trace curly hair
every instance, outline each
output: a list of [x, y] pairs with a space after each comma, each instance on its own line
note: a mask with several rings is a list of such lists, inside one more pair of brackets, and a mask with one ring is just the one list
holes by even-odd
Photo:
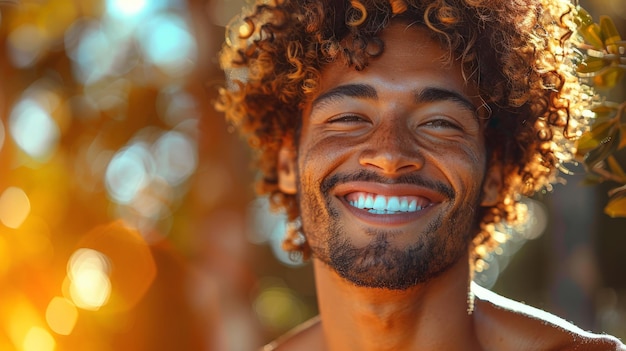
[[[324, 65], [339, 61], [356, 70], [366, 69], [369, 59], [383, 53], [385, 44], [377, 36], [393, 19], [399, 18], [428, 27], [450, 54], [447, 61], [458, 60], [462, 65], [465, 79], [477, 85], [485, 107], [490, 113], [484, 136], [490, 162], [497, 162], [502, 166], [504, 181], [498, 205], [479, 210], [480, 226], [476, 228], [473, 246], [474, 263], [501, 242], [500, 235], [495, 235], [498, 224], [519, 222], [524, 213], [520, 200], [522, 195], [529, 195], [556, 182], [558, 170], [574, 156], [574, 139], [582, 133], [586, 125], [583, 112], [590, 105], [591, 91], [576, 76], [572, 59], [577, 43], [574, 20], [577, 8], [567, 0], [278, 0], [271, 2], [260, 0], [248, 14], [234, 19], [228, 27], [226, 41], [220, 56], [222, 67], [228, 76], [228, 86], [222, 89], [217, 106], [258, 152], [256, 160], [262, 176], [258, 183], [257, 193], [267, 195], [275, 208], [284, 208], [290, 221], [298, 221], [299, 210], [294, 196], [282, 193], [278, 187], [277, 158], [284, 136], [290, 136], [297, 141], [303, 105], [316, 91]], [[290, 231], [284, 243], [284, 249], [309, 256], [309, 249], [305, 241], [297, 240], [298, 232]]]

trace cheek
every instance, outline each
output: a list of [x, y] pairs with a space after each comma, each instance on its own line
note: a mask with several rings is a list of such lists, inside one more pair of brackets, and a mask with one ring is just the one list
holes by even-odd
[[328, 166], [331, 161], [328, 159], [326, 151], [316, 146], [307, 147], [309, 146], [306, 144], [299, 150], [298, 165], [299, 193], [305, 202], [319, 202], [321, 197], [320, 194], [320, 186], [323, 180], [328, 175]]
[[308, 224], [303, 221], [311, 221], [314, 226], [320, 224], [324, 219], [331, 215], [327, 203], [329, 199], [322, 192], [322, 185], [323, 181], [333, 174], [338, 168], [346, 164], [345, 160], [349, 157], [347, 149], [337, 143], [326, 140], [321, 140], [318, 142], [310, 142], [310, 140], [302, 140], [298, 151], [299, 155], [298, 160], [298, 193], [302, 216], [303, 224]]
[[346, 162], [358, 147], [358, 143], [349, 144], [342, 140], [338, 140], [335, 138], [325, 138], [314, 142], [302, 143], [299, 152], [299, 166], [301, 171], [309, 177], [325, 177], [335, 169]]
[[435, 152], [431, 153], [430, 162], [444, 174], [452, 184], [456, 184], [457, 192], [468, 191], [475, 192], [481, 186], [485, 171], [486, 163], [485, 153], [483, 148], [474, 146], [461, 148], [457, 147], [439, 147]]
[[473, 138], [469, 138], [465, 139], [457, 139], [450, 141], [437, 140], [430, 143], [423, 143], [422, 147], [430, 152], [435, 158], [446, 158], [455, 159], [459, 165], [464, 164], [469, 168], [481, 167], [485, 165], [486, 153], [484, 146], [479, 142]]

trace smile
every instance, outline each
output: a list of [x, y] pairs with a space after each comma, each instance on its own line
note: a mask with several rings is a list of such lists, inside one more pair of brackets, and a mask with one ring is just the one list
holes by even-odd
[[346, 195], [345, 198], [349, 205], [356, 208], [367, 211], [373, 214], [386, 214], [407, 213], [420, 211], [431, 204], [428, 200], [422, 197], [414, 196], [388, 196], [377, 194], [364, 192], [358, 191], [360, 192], [353, 192]]
[[438, 191], [433, 187], [428, 187], [405, 183], [388, 183], [364, 181], [352, 181], [338, 184], [333, 189], [333, 194], [353, 216], [364, 222], [369, 226], [397, 227], [414, 224], [422, 221], [430, 216], [437, 206], [450, 199], [442, 192]]

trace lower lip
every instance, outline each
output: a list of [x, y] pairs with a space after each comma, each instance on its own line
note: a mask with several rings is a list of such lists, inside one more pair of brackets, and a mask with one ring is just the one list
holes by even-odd
[[416, 212], [400, 212], [393, 214], [375, 214], [368, 211], [351, 206], [345, 199], [339, 198], [345, 207], [356, 217], [370, 225], [383, 226], [400, 226], [408, 224], [415, 221], [424, 216], [433, 209], [433, 204]]

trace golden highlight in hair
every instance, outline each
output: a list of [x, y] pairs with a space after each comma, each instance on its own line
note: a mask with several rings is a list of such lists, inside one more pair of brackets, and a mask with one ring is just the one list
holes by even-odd
[[[559, 169], [574, 157], [574, 142], [570, 136], [580, 135], [587, 126], [583, 112], [588, 109], [593, 92], [576, 77], [574, 64], [569, 60], [578, 44], [573, 21], [577, 8], [567, 0], [527, 0], [505, 1], [481, 0], [283, 0], [270, 4], [263, 0], [258, 0], [247, 16], [236, 22], [245, 28], [238, 28], [239, 35], [229, 35], [220, 57], [222, 66], [231, 78], [226, 88], [222, 89], [217, 106], [257, 151], [257, 164], [261, 175], [257, 189], [259, 194], [268, 196], [274, 207], [284, 209], [290, 222], [298, 220], [299, 210], [294, 196], [280, 192], [277, 182], [277, 156], [283, 139], [297, 139], [303, 103], [317, 90], [321, 72], [329, 62], [343, 62], [347, 69], [365, 70], [370, 59], [384, 53], [384, 44], [379, 37], [380, 32], [395, 19], [427, 27], [451, 54], [441, 62], [457, 60], [462, 64], [464, 79], [477, 85], [487, 120], [484, 135], [489, 159], [502, 165], [504, 180], [499, 203], [492, 207], [478, 209], [479, 223], [475, 229], [474, 257], [478, 259], [498, 244], [493, 234], [499, 224], [513, 223], [520, 218], [520, 197], [551, 186], [557, 179]], [[298, 239], [297, 229], [290, 231], [286, 248], [292, 252], [308, 253], [307, 243]]]

